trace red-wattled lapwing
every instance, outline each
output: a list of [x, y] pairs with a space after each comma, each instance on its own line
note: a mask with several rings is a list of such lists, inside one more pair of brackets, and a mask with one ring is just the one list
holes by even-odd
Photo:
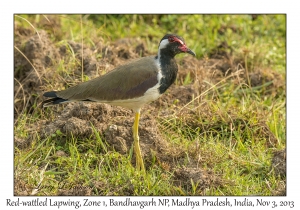
[[139, 144], [138, 128], [140, 115], [140, 111], [143, 105], [159, 98], [176, 79], [178, 68], [174, 56], [180, 53], [188, 53], [194, 56], [196, 54], [187, 47], [182, 37], [172, 34], [166, 34], [161, 40], [159, 45], [158, 54], [154, 56], [145, 57], [134, 60], [118, 67], [104, 75], [61, 91], [53, 91], [44, 93], [44, 97], [50, 97], [50, 99], [43, 101], [43, 107], [69, 102], [80, 101], [100, 102], [120, 106], [131, 109], [135, 112], [135, 118], [133, 126], [134, 152], [135, 150], [137, 169], [145, 171]]

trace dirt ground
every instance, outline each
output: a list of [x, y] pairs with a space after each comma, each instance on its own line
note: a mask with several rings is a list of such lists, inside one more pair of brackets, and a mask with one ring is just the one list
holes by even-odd
[[[179, 64], [178, 84], [174, 85], [159, 99], [143, 108], [139, 128], [140, 141], [142, 153], [147, 168], [150, 164], [154, 153], [158, 163], [165, 167], [165, 169], [174, 172], [174, 183], [186, 187], [191, 187], [191, 178], [195, 183], [199, 182], [203, 189], [213, 186], [221, 186], [227, 182], [210, 170], [198, 168], [196, 160], [191, 160], [186, 167], [177, 168], [173, 161], [179, 162], [184, 159], [185, 151], [181, 148], [177, 148], [170, 144], [160, 132], [155, 116], [170, 116], [181, 107], [206, 90], [207, 86], [202, 80], [207, 80], [215, 83], [238, 71], [237, 67], [242, 61], [232, 57], [229, 46], [224, 43], [206, 58], [199, 60], [191, 56], [184, 57]], [[60, 59], [67, 59], [68, 49], [65, 45], [59, 46], [51, 40], [47, 31], [39, 31], [39, 35], [33, 31], [16, 26], [15, 35], [14, 68], [14, 119], [18, 121], [18, 116], [25, 112], [33, 114], [35, 107], [39, 108], [43, 99], [42, 95], [50, 81], [57, 81], [52, 85], [54, 90], [64, 87], [81, 74], [81, 66], [77, 65], [73, 70], [73, 78], [65, 79], [56, 75], [52, 68]], [[127, 154], [133, 142], [132, 135], [133, 113], [129, 110], [104, 104], [78, 102], [80, 103], [70, 103], [59, 108], [54, 108], [55, 118], [41, 121], [34, 125], [32, 129], [37, 130], [42, 138], [52, 134], [59, 130], [64, 134], [85, 137], [91, 136], [93, 132], [91, 124], [103, 135], [110, 148], [122, 154]], [[92, 78], [104, 73], [129, 60], [143, 56], [150, 55], [143, 42], [137, 39], [123, 39], [107, 46], [100, 40], [93, 49], [83, 46], [83, 56], [81, 52], [82, 44], [69, 41], [68, 46], [72, 48], [78, 61], [83, 60], [84, 74]], [[277, 73], [263, 71], [257, 69], [250, 74], [250, 82], [252, 86], [259, 86], [267, 81], [276, 80], [269, 88], [271, 92], [277, 88], [281, 88], [283, 84], [282, 78]], [[275, 172], [281, 175], [285, 175], [285, 155], [274, 154], [273, 165]], [[32, 136], [26, 139], [15, 137], [15, 145], [19, 148], [26, 148], [34, 137]], [[60, 192], [60, 195], [88, 195], [92, 192], [88, 190], [84, 192]], [[194, 82], [183, 86], [184, 80], [189, 73]], [[239, 78], [246, 80], [244, 74], [239, 74]], [[97, 58], [96, 54], [102, 54], [101, 58]], [[173, 105], [176, 100], [176, 106]], [[132, 161], [134, 165], [135, 158]], [[280, 190], [279, 194], [284, 191]]]

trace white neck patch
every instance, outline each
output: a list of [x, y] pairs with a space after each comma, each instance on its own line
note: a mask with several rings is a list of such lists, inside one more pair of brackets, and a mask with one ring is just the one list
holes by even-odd
[[166, 47], [169, 43], [168, 39], [165, 39], [161, 41], [159, 46], [159, 50], [165, 48], [166, 48]]
[[158, 60], [160, 60], [160, 53], [161, 49], [162, 49], [166, 48], [169, 43], [168, 39], [165, 39], [161, 41], [159, 46], [158, 53]]

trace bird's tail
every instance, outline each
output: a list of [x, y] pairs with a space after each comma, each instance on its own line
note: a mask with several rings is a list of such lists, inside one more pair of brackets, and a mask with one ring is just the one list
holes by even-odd
[[48, 99], [42, 102], [42, 106], [45, 107], [51, 106], [63, 103], [68, 102], [68, 99], [64, 99], [59, 97], [56, 95], [56, 91], [49, 91], [51, 92], [47, 92], [43, 94], [43, 96], [51, 98], [49, 99]]

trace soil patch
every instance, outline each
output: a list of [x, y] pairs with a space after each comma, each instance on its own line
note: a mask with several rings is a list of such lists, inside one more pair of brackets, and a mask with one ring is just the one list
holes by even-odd
[[[125, 155], [128, 155], [130, 149], [133, 143], [132, 131], [133, 119], [133, 112], [119, 107], [115, 107], [105, 104], [79, 102], [68, 104], [58, 116], [52, 122], [48, 122], [39, 126], [39, 131], [42, 138], [55, 134], [58, 129], [67, 136], [73, 135], [79, 138], [89, 137], [94, 135], [92, 125], [100, 132], [109, 146], [109, 150], [113, 150]], [[178, 168], [178, 163], [183, 162], [186, 156], [186, 151], [182, 148], [173, 145], [164, 138], [160, 132], [156, 121], [152, 114], [142, 112], [139, 127], [140, 144], [142, 155], [144, 159], [146, 168], [150, 167], [153, 163], [153, 158], [162, 167], [166, 170], [174, 173], [174, 183], [187, 189], [192, 188], [191, 181], [198, 184], [198, 190], [202, 191], [204, 189], [213, 186], [218, 186], [222, 185], [222, 179], [210, 171], [196, 167], [196, 162], [191, 160], [185, 168]], [[62, 195], [80, 195], [84, 192], [77, 192], [61, 191]], [[132, 157], [132, 164], [135, 165], [135, 157]]]
[[192, 190], [193, 184], [195, 188], [197, 185], [196, 189], [199, 191], [199, 195], [205, 195], [205, 190], [209, 187], [214, 187], [223, 186], [226, 182], [219, 177], [215, 175], [212, 171], [208, 170], [204, 170], [199, 168], [195, 168], [189, 167], [190, 168], [183, 167], [181, 168], [176, 169], [174, 173], [175, 179], [174, 183], [179, 186], [185, 189], [189, 192], [193, 191]]
[[273, 195], [278, 196], [286, 196], [286, 148], [281, 150], [275, 151], [273, 156], [272, 161], [271, 169], [273, 169], [275, 173], [275, 175], [280, 177], [285, 180], [279, 181], [277, 188], [273, 193]]
[[284, 150], [281, 150], [274, 152], [274, 155], [272, 159], [272, 168], [273, 168], [275, 173], [277, 176], [286, 177], [286, 149], [282, 149]]

